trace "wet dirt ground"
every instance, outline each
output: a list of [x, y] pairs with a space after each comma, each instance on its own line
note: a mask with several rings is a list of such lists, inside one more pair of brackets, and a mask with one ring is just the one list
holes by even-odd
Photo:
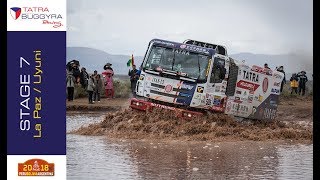
[[221, 114], [212, 114], [204, 118], [188, 121], [173, 117], [170, 113], [157, 111], [147, 114], [127, 109], [129, 103], [128, 99], [103, 99], [99, 102], [89, 105], [86, 99], [77, 99], [72, 102], [67, 102], [67, 178], [76, 180], [89, 179], [97, 180], [104, 179], [313, 179], [313, 103], [312, 98], [300, 98], [282, 98], [278, 107], [277, 119], [272, 122], [247, 121], [241, 122], [235, 121], [228, 116]]
[[100, 102], [93, 105], [89, 105], [83, 100], [74, 101], [67, 106], [69, 109], [78, 110], [77, 107], [88, 108], [85, 110], [100, 110], [104, 111], [106, 115], [104, 119], [97, 123], [91, 124], [72, 131], [69, 133], [84, 135], [106, 136], [116, 138], [145, 139], [169, 139], [205, 141], [207, 140], [222, 141], [253, 140], [257, 141], [276, 140], [288, 140], [302, 141], [307, 140], [312, 141], [313, 137], [313, 103], [311, 98], [293, 98], [281, 99], [278, 111], [278, 115], [276, 120], [272, 122], [264, 122], [253, 120], [239, 122], [224, 114], [212, 114], [196, 119], [188, 120], [176, 118], [170, 111], [163, 110], [159, 110], [149, 113], [145, 113], [127, 108], [129, 101], [126, 99], [111, 99]]
[[[212, 140], [202, 141], [169, 139], [165, 138], [159, 139], [130, 139], [123, 137], [112, 138], [108, 136], [90, 136], [67, 133], [67, 178], [76, 180], [89, 179], [97, 180], [104, 179], [312, 179], [313, 169], [313, 146], [312, 141], [297, 141], [288, 139], [284, 140], [260, 141], [245, 140], [241, 141], [218, 141]], [[76, 130], [83, 125], [86, 126], [93, 123], [99, 123], [105, 119], [105, 112], [101, 111], [92, 111], [84, 113], [80, 113], [76, 111], [68, 111], [67, 116], [67, 132], [71, 132]]]

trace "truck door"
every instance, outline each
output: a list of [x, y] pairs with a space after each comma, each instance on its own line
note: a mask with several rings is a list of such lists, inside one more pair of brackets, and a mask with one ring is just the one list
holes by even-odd
[[225, 64], [225, 59], [224, 59], [220, 57], [214, 57], [212, 68], [208, 84], [208, 93], [212, 93], [216, 95], [225, 95], [226, 87], [227, 83], [225, 80], [226, 71]]
[[225, 79], [226, 72], [225, 63], [226, 65], [225, 59], [218, 57], [214, 57], [212, 65], [211, 73], [208, 76], [207, 86], [206, 90], [205, 101], [205, 105], [209, 107], [209, 109], [213, 110], [214, 111], [222, 112], [224, 111], [224, 107], [223, 107], [226, 95], [225, 94], [225, 93], [227, 82]]

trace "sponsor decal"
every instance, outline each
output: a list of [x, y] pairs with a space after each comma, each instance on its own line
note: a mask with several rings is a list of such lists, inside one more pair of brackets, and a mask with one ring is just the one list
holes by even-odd
[[184, 97], [191, 97], [191, 95], [187, 93], [183, 93], [181, 92], [180, 91], [179, 96]]
[[248, 103], [252, 103], [253, 97], [254, 96], [249, 96], [248, 99]]
[[266, 119], [275, 119], [277, 110], [275, 109], [265, 108], [263, 112], [263, 118]]
[[[181, 87], [181, 89], [186, 89], [191, 90], [194, 86], [186, 84], [182, 84]], [[179, 86], [179, 85], [178, 84], [178, 86]]]
[[190, 52], [188, 51], [183, 50], [179, 49], [173, 49], [173, 51], [171, 52], [184, 55], [190, 55]]
[[259, 93], [259, 96], [255, 96], [254, 100], [261, 102], [263, 101], [263, 95], [262, 97]]
[[262, 87], [263, 93], [266, 93], [268, 89], [268, 78], [264, 78], [262, 85]]
[[241, 104], [235, 103], [233, 104], [232, 105], [232, 109], [238, 112], [242, 112], [247, 113], [249, 110], [248, 106]]
[[174, 44], [170, 42], [159, 40], [154, 40], [153, 42], [166, 45], [167, 46], [174, 46]]
[[209, 99], [206, 99], [206, 105], [211, 105], [212, 101], [211, 103], [211, 99], [207, 98]]
[[220, 90], [220, 86], [216, 86], [215, 88], [215, 92], [219, 92]]
[[221, 97], [219, 96], [214, 96], [214, 100], [213, 104], [219, 106], [221, 102]]
[[272, 88], [271, 91], [271, 93], [276, 94], [280, 94], [280, 90], [278, 89]]
[[216, 45], [211, 44], [202, 42], [200, 42], [192, 40], [188, 40], [188, 41], [184, 43], [189, 44], [190, 44], [203, 47], [206, 48], [210, 48], [215, 49]]
[[163, 105], [154, 103], [151, 103], [151, 107], [152, 106], [165, 109], [174, 110], [176, 109], [173, 107]]
[[179, 48], [187, 50], [194, 51], [202, 53], [209, 54], [209, 51], [205, 48], [194, 46], [186, 45], [184, 44], [179, 46], [181, 47]]
[[274, 86], [279, 87], [281, 86], [281, 82], [274, 82]]
[[18, 176], [54, 176], [54, 171], [55, 171], [54, 167], [54, 163], [49, 163], [46, 161], [42, 159], [31, 159], [29, 160], [28, 160], [23, 163], [18, 163]]
[[248, 101], [248, 98], [242, 97], [239, 99], [243, 101]]
[[256, 113], [257, 109], [256, 105], [255, 107], [254, 105], [252, 108], [252, 114], [254, 115]]
[[277, 107], [278, 106], [277, 101], [273, 100], [270, 100], [270, 106]]
[[194, 96], [195, 101], [196, 100], [201, 99], [201, 95], [199, 94], [198, 94]]
[[247, 94], [247, 92], [245, 90], [243, 95], [246, 96]]
[[249, 93], [250, 94], [254, 94], [254, 91], [250, 90]]
[[166, 93], [167, 92], [168, 93], [172, 91], [173, 89], [172, 85], [168, 84], [169, 85], [166, 85], [164, 89]]
[[248, 113], [249, 109], [249, 107], [245, 105], [240, 105], [238, 112], [241, 112], [239, 113], [243, 115]]
[[[149, 90], [160, 91], [160, 88], [152, 87], [153, 86], [149, 87], [151, 89]], [[148, 87], [147, 86], [147, 88], [148, 88]]]
[[206, 105], [209, 106], [212, 104], [212, 100], [209, 98], [207, 99], [206, 100]]
[[152, 82], [159, 84], [164, 84], [164, 79], [161, 79], [153, 77]]
[[231, 109], [231, 103], [230, 100], [227, 104], [226, 108], [226, 112], [229, 112]]
[[258, 99], [261, 103], [263, 100], [263, 95], [262, 97], [259, 93], [259, 97]]
[[234, 102], [237, 103], [241, 103], [244, 102], [239, 99], [238, 101], [238, 99], [234, 99], [233, 103]]
[[233, 103], [232, 105], [232, 109], [238, 111], [239, 107], [239, 103]]
[[197, 92], [199, 93], [203, 93], [204, 89], [204, 87], [200, 86], [197, 87]]
[[241, 90], [237, 90], [236, 93], [237, 94], [241, 95], [242, 93], [242, 91]]
[[268, 75], [272, 75], [272, 70], [268, 69], [253, 65], [251, 69], [252, 71], [264, 74]]
[[250, 90], [253, 91], [254, 91], [261, 85], [253, 83], [241, 80], [237, 83], [237, 87]]
[[240, 97], [235, 97], [235, 100], [240, 100]]
[[255, 83], [259, 82], [259, 75], [253, 72], [249, 71], [247, 71], [243, 70], [243, 79], [254, 82], [257, 82]]
[[180, 46], [181, 50], [182, 49], [186, 48], [186, 46], [187, 45], [183, 44], [181, 45]]

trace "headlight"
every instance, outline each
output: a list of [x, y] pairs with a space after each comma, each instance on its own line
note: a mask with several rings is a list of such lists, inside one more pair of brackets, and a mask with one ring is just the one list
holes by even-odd
[[140, 80], [144, 80], [144, 76], [140, 76], [139, 79]]

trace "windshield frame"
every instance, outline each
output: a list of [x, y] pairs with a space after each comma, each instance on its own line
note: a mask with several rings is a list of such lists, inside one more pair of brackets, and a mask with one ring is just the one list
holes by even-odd
[[[168, 74], [183, 77], [193, 79], [194, 82], [203, 83], [207, 82], [208, 76], [207, 72], [211, 63], [212, 55], [199, 52], [190, 51], [175, 47], [170, 47], [158, 44], [151, 43], [149, 47], [142, 65], [142, 69], [145, 73], [147, 69], [148, 72], [152, 71], [156, 72], [154, 74], [159, 75]], [[152, 53], [155, 48], [161, 48], [165, 52], [161, 52], [159, 59], [159, 63], [155, 63], [158, 68], [151, 67], [151, 57], [157, 53]], [[169, 58], [172, 58], [172, 62], [170, 66], [164, 67], [166, 65], [162, 61], [163, 61], [163, 57], [168, 56], [169, 53]], [[189, 71], [180, 70], [175, 68], [175, 63], [180, 62], [179, 66], [184, 65], [183, 69], [187, 67], [186, 64], [189, 64]], [[190, 64], [188, 62], [184, 63], [180, 63], [188, 60], [193, 62], [193, 64], [197, 66], [190, 72]], [[189, 59], [185, 58], [190, 55]], [[206, 61], [206, 63], [200, 63]], [[191, 73], [194, 76], [190, 76]], [[171, 60], [166, 60], [169, 62]], [[146, 64], [150, 63], [150, 65]], [[182, 54], [187, 53], [189, 54]], [[170, 55], [171, 52], [171, 57]]]

